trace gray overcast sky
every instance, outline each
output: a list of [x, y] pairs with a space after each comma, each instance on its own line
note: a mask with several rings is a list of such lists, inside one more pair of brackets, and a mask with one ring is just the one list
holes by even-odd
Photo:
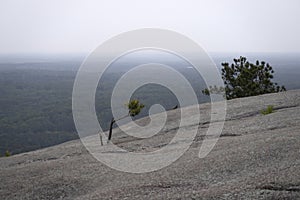
[[0, 53], [63, 53], [90, 52], [105, 40], [122, 32], [140, 28], [150, 27], [170, 29], [184, 34], [200, 44], [208, 51], [223, 52], [300, 52], [300, 0], [183, 0], [179, 1], [173, 0], [100, 0], [96, 1], [80, 0], [0, 0]]

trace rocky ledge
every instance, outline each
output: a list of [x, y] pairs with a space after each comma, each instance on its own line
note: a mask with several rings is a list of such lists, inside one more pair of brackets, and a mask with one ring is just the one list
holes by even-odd
[[[231, 100], [227, 102], [228, 106], [225, 124], [222, 134], [213, 150], [204, 158], [198, 158], [199, 150], [207, 129], [210, 124], [210, 104], [200, 104], [201, 119], [200, 123], [181, 127], [188, 132], [192, 125], [198, 127], [198, 133], [188, 151], [175, 162], [160, 170], [148, 173], [134, 174], [117, 171], [110, 168], [98, 161], [85, 149], [80, 140], [72, 141], [55, 146], [6, 158], [0, 158], [0, 199], [132, 199], [300, 199], [300, 89], [276, 94], [272, 94]], [[132, 152], [145, 152], [154, 151], [168, 144], [178, 129], [181, 109], [167, 112], [168, 119], [166, 124], [158, 134], [150, 138], [140, 139], [125, 135], [120, 129], [115, 129], [112, 142], [122, 148]], [[267, 115], [261, 114], [261, 110], [270, 105], [274, 106], [274, 112]], [[135, 121], [141, 125], [149, 123], [149, 117]], [[130, 129], [131, 124], [126, 124], [125, 128]], [[196, 109], [192, 106], [183, 109]]]

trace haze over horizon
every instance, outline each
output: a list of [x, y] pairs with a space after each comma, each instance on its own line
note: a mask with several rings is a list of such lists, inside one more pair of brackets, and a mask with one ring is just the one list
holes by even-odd
[[2, 0], [0, 4], [0, 24], [1, 28], [0, 47], [0, 54], [30, 54], [35, 53], [46, 54], [69, 53], [89, 53], [104, 41], [120, 33], [141, 28], [159, 28], [172, 30], [185, 35], [198, 43], [209, 52], [300, 52], [300, 15], [298, 11], [300, 7], [300, 1], [296, 0], [281, 1], [277, 0], [267, 0], [263, 1], [253, 0], [244, 1], [234, 0], [223, 1], [211, 0], [203, 0], [173, 1], [169, 0], [163, 1], [154, 0], [150, 2], [134, 0], [122, 1], [71, 1], [47, 0], [43, 1], [31, 0]]

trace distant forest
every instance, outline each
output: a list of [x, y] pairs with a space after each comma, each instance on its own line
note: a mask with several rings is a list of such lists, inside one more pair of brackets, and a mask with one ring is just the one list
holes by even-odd
[[[44, 69], [18, 68], [11, 64], [11, 68], [5, 67], [0, 68], [0, 91], [1, 95], [0, 102], [1, 107], [0, 118], [0, 155], [3, 156], [6, 150], [14, 154], [42, 148], [50, 146], [74, 139], [78, 138], [75, 128], [72, 115], [72, 95], [73, 83], [76, 75], [76, 71], [70, 70], [69, 71]], [[123, 73], [121, 72], [108, 72], [100, 81], [101, 83], [98, 88], [96, 94], [96, 110], [102, 129], [107, 130], [112, 116], [110, 105], [110, 98], [114, 85]], [[161, 104], [168, 110], [179, 104], [172, 92], [161, 86], [152, 84], [146, 85], [140, 88], [135, 92], [133, 97], [138, 99], [146, 105], [143, 111], [137, 118], [143, 117], [147, 115], [151, 105], [156, 104]], [[195, 86], [197, 93], [201, 96], [201, 91], [204, 87]], [[203, 96], [202, 100], [199, 96], [199, 101], [205, 102], [209, 98]], [[19, 68], [21, 64], [16, 64]]]
[[[78, 138], [75, 128], [72, 115], [72, 89], [77, 70], [81, 62], [67, 61], [59, 62], [39, 62], [17, 63], [0, 63], [0, 92], [1, 96], [0, 101], [0, 156], [4, 156], [6, 149], [13, 154], [34, 150], [50, 146]], [[115, 83], [121, 77], [124, 72], [116, 70], [108, 70], [100, 81], [96, 94], [96, 109], [101, 127], [107, 130], [112, 116], [110, 105], [110, 96]], [[136, 91], [133, 98], [138, 98], [145, 106], [145, 108], [138, 118], [146, 116], [151, 105], [156, 104], [161, 104], [168, 110], [179, 104], [173, 93], [161, 86], [152, 84], [144, 86]], [[179, 63], [176, 68], [189, 80], [197, 95], [200, 103], [209, 101], [209, 97], [202, 95], [201, 90], [207, 87], [201, 77], [191, 69], [187, 68], [185, 64]], [[278, 83], [282, 83], [289, 89], [293, 89], [300, 88], [299, 75], [300, 67], [293, 70], [278, 69], [275, 65], [275, 79]], [[216, 58], [216, 62], [224, 62], [220, 58]], [[226, 61], [230, 62], [232, 60], [228, 59]], [[184, 67], [177, 67], [180, 65]]]

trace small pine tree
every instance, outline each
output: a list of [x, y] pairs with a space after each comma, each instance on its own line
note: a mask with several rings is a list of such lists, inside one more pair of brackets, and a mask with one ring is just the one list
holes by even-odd
[[128, 116], [129, 114], [132, 118], [133, 117], [139, 114], [144, 107], [145, 106], [138, 101], [140, 100], [132, 100], [127, 104], [126, 105], [128, 109]]
[[6, 149], [5, 156], [6, 157], [7, 157], [11, 156], [11, 153], [7, 150]]
[[130, 117], [129, 116], [133, 117], [139, 114], [144, 107], [145, 106], [138, 101], [140, 100], [135, 99], [134, 100], [130, 100], [129, 103], [125, 104], [128, 110], [128, 114], [127, 115], [122, 117], [118, 119], [116, 119], [112, 118], [110, 125], [109, 133], [108, 137], [108, 141], [110, 141], [112, 136], [112, 129], [113, 125], [115, 122], [120, 120], [126, 117]]

